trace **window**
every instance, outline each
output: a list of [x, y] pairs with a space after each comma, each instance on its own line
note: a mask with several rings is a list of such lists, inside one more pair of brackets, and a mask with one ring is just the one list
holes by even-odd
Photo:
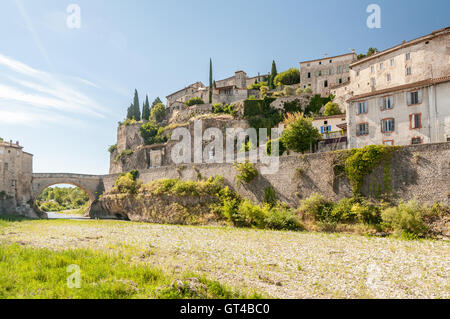
[[319, 62], [319, 65], [323, 64], [321, 63], [323, 62]]
[[357, 125], [357, 133], [356, 131], [357, 136], [361, 136], [368, 135], [369, 133], [369, 127], [368, 123], [361, 123]]
[[356, 74], [357, 78], [360, 74], [360, 71], [357, 71]]
[[381, 128], [383, 133], [389, 133], [394, 131], [395, 129], [395, 120], [392, 118], [388, 119], [383, 119], [381, 122]]
[[332, 128], [331, 125], [323, 125], [325, 126], [321, 126], [321, 134], [325, 134], [331, 132]]
[[419, 137], [415, 137], [413, 138], [412, 139], [411, 144], [413, 145], [422, 144], [422, 139]]
[[4, 148], [2, 147], [0, 147], [0, 155], [4, 154]]
[[332, 63], [332, 60], [330, 60], [329, 63]]
[[324, 82], [324, 87], [328, 87], [328, 82], [326, 79]]
[[389, 74], [387, 74], [387, 81], [390, 82], [391, 80], [391, 75]]
[[421, 114], [419, 113], [417, 114], [410, 114], [410, 129], [420, 129], [422, 127], [421, 120]]
[[391, 58], [390, 62], [390, 66], [394, 66], [395, 63], [393, 58], [392, 60]]
[[308, 72], [307, 74], [307, 78], [311, 78], [311, 72]]
[[371, 86], [374, 88], [376, 86], [376, 82], [375, 78], [372, 78], [371, 81]]
[[417, 90], [419, 91], [408, 92], [407, 95], [407, 103], [408, 105], [412, 105], [421, 104], [422, 102], [422, 90]]
[[412, 71], [411, 72], [411, 67], [407, 67], [406, 70], [406, 74], [407, 76], [411, 75]]
[[394, 97], [392, 96], [388, 96], [380, 98], [380, 106], [381, 110], [388, 110], [393, 108], [394, 104]]
[[394, 141], [392, 140], [387, 140], [383, 141], [383, 144], [389, 146], [393, 146], [394, 145]]
[[408, 61], [412, 58], [411, 57], [410, 53], [406, 53], [406, 61]]
[[360, 115], [358, 114], [363, 114], [368, 113], [368, 101], [362, 101], [364, 102], [359, 102], [355, 103], [357, 104], [357, 114]]
[[8, 171], [8, 163], [5, 163], [4, 166], [4, 170], [7, 171]]
[[371, 73], [374, 73], [374, 66], [371, 66]]
[[310, 63], [309, 64], [308, 62], [307, 67], [310, 67]]
[[331, 68], [328, 69], [328, 74], [331, 75], [333, 74], [333, 69]]
[[384, 64], [382, 63], [379, 64], [379, 69], [382, 70], [383, 70]]

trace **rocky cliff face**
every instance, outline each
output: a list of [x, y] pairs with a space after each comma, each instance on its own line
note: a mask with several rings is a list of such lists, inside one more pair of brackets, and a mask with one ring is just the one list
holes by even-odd
[[211, 205], [217, 202], [217, 198], [212, 196], [203, 196], [199, 197], [189, 196], [164, 195], [142, 194], [137, 195], [121, 194], [106, 194], [93, 204], [91, 208], [91, 218], [114, 218], [139, 222], [145, 222], [165, 224], [196, 225], [201, 225], [222, 224], [221, 218], [211, 211]]

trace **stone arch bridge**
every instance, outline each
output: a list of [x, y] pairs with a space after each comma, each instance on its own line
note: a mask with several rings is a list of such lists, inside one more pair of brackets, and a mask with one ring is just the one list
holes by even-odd
[[[81, 174], [59, 173], [34, 173], [32, 176], [32, 183], [31, 194], [33, 204], [41, 193], [44, 189], [53, 185], [62, 184], [68, 184], [76, 186], [80, 188], [86, 192], [90, 199], [90, 205], [104, 192], [103, 176], [99, 175], [85, 175]], [[37, 208], [34, 209], [38, 210]]]

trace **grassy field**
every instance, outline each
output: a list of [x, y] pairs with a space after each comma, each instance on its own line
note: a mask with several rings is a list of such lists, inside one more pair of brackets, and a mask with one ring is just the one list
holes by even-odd
[[[70, 298], [74, 297], [105, 298], [228, 297], [245, 297], [306, 298], [450, 298], [450, 246], [449, 242], [424, 240], [415, 241], [336, 234], [297, 232], [283, 232], [225, 227], [200, 227], [146, 224], [116, 221], [23, 220], [11, 222], [0, 221], [0, 298], [27, 297]], [[82, 289], [68, 289], [66, 283], [67, 276], [66, 267], [71, 264], [79, 264], [82, 275]]]

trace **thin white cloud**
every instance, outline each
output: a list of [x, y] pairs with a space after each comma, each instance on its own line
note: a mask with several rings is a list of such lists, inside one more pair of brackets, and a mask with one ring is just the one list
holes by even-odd
[[0, 124], [14, 124], [21, 123], [19, 124], [31, 127], [40, 127], [46, 123], [55, 124], [59, 124], [64, 123], [64, 125], [83, 125], [79, 121], [65, 116], [45, 113], [41, 112], [34, 112], [31, 110], [15, 110], [13, 111], [0, 109]]
[[[0, 67], [4, 68], [6, 72], [5, 78], [10, 81], [7, 83], [0, 83], [0, 101], [2, 105], [7, 105], [7, 102], [14, 102], [27, 107], [34, 112], [38, 109], [53, 109], [63, 113], [71, 113], [103, 118], [108, 111], [93, 99], [83, 93], [77, 88], [60, 79], [60, 76], [54, 75], [44, 71], [36, 69], [21, 62], [0, 54]], [[97, 87], [94, 83], [74, 76], [69, 77], [92, 87]], [[13, 119], [21, 117], [10, 117]]]

